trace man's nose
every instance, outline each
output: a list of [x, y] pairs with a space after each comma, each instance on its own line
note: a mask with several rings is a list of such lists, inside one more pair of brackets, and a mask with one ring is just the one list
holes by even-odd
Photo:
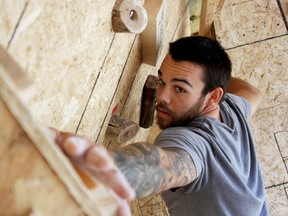
[[171, 102], [171, 94], [168, 87], [164, 86], [160, 86], [162, 87], [158, 87], [157, 90], [157, 99], [158, 103], [161, 102], [166, 104], [170, 104]]

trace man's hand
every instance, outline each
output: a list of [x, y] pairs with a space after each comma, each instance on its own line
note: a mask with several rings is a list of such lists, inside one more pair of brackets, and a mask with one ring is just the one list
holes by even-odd
[[109, 187], [112, 191], [112, 195], [114, 196], [118, 206], [117, 216], [126, 216], [131, 215], [129, 207], [127, 201], [131, 200], [135, 198], [135, 193], [124, 176], [119, 169], [115, 164], [113, 159], [109, 152], [102, 146], [96, 145], [84, 137], [69, 133], [61, 132], [54, 129], [49, 128], [47, 133], [58, 145], [67, 156], [74, 162], [94, 176], [105, 185]]

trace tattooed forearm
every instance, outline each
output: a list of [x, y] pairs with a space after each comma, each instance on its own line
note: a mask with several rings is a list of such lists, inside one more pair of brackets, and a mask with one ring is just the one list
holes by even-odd
[[117, 152], [113, 153], [115, 161], [118, 166], [124, 174], [131, 185], [136, 191], [137, 197], [142, 197], [157, 193], [163, 190], [171, 188], [185, 185], [192, 181], [195, 177], [195, 172], [193, 163], [189, 155], [184, 151], [179, 149], [171, 151], [165, 151], [155, 145], [144, 143], [136, 143], [124, 148]]

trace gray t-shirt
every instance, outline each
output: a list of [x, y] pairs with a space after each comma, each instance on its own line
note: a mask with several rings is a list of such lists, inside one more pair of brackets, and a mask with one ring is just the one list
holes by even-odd
[[259, 165], [257, 160], [255, 148], [252, 135], [247, 122], [251, 111], [251, 107], [245, 99], [230, 94], [226, 94], [220, 110], [222, 122], [210, 117], [201, 116], [194, 120], [186, 127], [180, 127], [168, 128], [162, 131], [156, 139], [155, 144], [163, 148], [176, 147], [183, 149], [189, 153], [195, 165], [197, 174], [196, 180], [186, 186], [174, 190], [170, 190], [162, 192], [162, 196], [169, 210], [170, 216], [192, 216], [196, 215], [211, 216], [223, 215], [236, 216], [264, 216], [269, 215], [265, 199], [265, 189]]

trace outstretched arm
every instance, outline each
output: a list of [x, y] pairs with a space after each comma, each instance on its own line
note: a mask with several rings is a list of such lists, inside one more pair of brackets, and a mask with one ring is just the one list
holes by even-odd
[[126, 177], [131, 186], [135, 189], [137, 197], [143, 197], [157, 193], [171, 188], [180, 187], [186, 185], [194, 180], [196, 176], [196, 172], [194, 164], [189, 154], [185, 151], [178, 148], [170, 148], [169, 150], [165, 150], [155, 145], [146, 143], [135, 143], [124, 148], [117, 152], [113, 153], [114, 160]]
[[245, 81], [241, 79], [234, 77], [233, 76], [228, 84], [227, 91], [229, 93], [231, 93], [244, 98], [248, 101], [251, 106], [251, 116], [254, 114], [259, 106], [262, 99], [262, 96], [260, 91]]
[[118, 215], [129, 215], [127, 210], [128, 206], [126, 200], [130, 200], [136, 197], [142, 197], [158, 193], [158, 192], [172, 188], [179, 187], [186, 185], [194, 180], [196, 176], [195, 167], [191, 158], [186, 151], [176, 148], [169, 148], [169, 150], [165, 150], [155, 145], [146, 143], [136, 143], [122, 148], [116, 152], [109, 152], [102, 146], [94, 144], [84, 137], [58, 131], [50, 128], [49, 133], [62, 150], [71, 160], [75, 162], [107, 186], [113, 190], [117, 197], [119, 206]]

